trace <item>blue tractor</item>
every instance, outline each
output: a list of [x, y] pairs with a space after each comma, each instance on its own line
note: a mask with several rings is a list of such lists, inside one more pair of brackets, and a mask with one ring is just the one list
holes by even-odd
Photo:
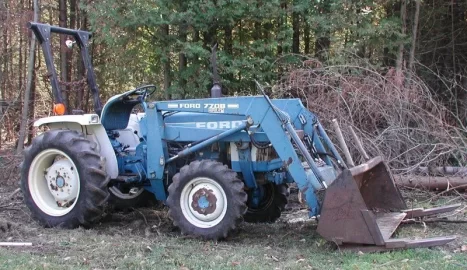
[[[445, 208], [419, 211], [408, 210], [385, 164], [379, 156], [359, 166], [348, 169], [316, 116], [304, 107], [299, 99], [270, 99], [267, 95], [235, 97], [220, 97], [217, 85], [213, 90], [213, 97], [204, 99], [178, 100], [148, 102], [146, 98], [156, 89], [151, 84], [111, 97], [102, 107], [88, 51], [89, 32], [62, 28], [38, 23], [29, 23], [31, 27], [42, 46], [57, 106], [63, 104], [50, 48], [50, 36], [52, 32], [70, 35], [78, 45], [87, 73], [87, 81], [94, 99], [95, 114], [76, 113], [64, 115], [60, 106], [55, 110], [58, 115], [37, 120], [34, 125], [44, 129], [24, 152], [21, 184], [27, 205], [36, 219], [45, 226], [52, 227], [59, 226], [71, 228], [90, 225], [99, 218], [106, 203], [131, 206], [148, 199], [148, 195], [168, 205], [170, 217], [182, 233], [208, 239], [225, 239], [242, 221], [255, 222], [275, 222], [287, 204], [288, 184], [296, 183], [308, 206], [310, 217], [318, 217], [318, 232], [326, 239], [341, 245], [367, 245], [384, 249], [437, 245], [452, 241], [452, 237], [419, 240], [389, 239], [403, 219], [450, 210]], [[136, 105], [143, 110], [139, 113], [133, 113]]]

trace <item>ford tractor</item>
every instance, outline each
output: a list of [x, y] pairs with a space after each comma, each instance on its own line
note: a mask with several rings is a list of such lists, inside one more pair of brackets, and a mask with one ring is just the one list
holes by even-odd
[[[37, 221], [48, 227], [75, 228], [79, 226], [90, 226], [101, 217], [106, 204], [132, 205], [151, 196], [167, 205], [169, 216], [182, 233], [206, 239], [223, 239], [233, 232], [241, 222], [275, 222], [287, 204], [288, 184], [295, 183], [307, 204], [310, 216], [318, 220], [317, 231], [322, 237], [341, 246], [365, 246], [384, 250], [389, 249], [439, 245], [452, 241], [454, 237], [445, 237], [417, 240], [390, 238], [404, 219], [424, 216], [452, 210], [458, 206], [429, 209], [408, 209], [382, 157], [376, 157], [363, 164], [351, 168], [346, 165], [315, 114], [304, 107], [300, 99], [271, 99], [265, 94], [254, 96], [222, 96], [219, 91], [219, 84], [215, 84], [210, 98], [180, 100], [148, 101], [147, 97], [156, 89], [153, 85], [147, 85], [113, 96], [102, 106], [90, 57], [88, 52], [91, 32], [62, 28], [39, 23], [28, 24], [41, 44], [51, 83], [55, 104], [54, 111], [56, 115], [40, 119], [33, 124], [41, 130], [24, 153], [21, 175], [21, 184], [26, 204]], [[66, 112], [51, 52], [51, 33], [65, 34], [72, 38], [80, 50], [94, 107], [94, 113]], [[134, 110], [136, 106], [142, 109], [137, 114]]]

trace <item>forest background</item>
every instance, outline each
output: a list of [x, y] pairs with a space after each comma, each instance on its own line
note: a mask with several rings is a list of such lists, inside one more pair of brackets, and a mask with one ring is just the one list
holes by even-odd
[[[32, 33], [25, 25], [34, 19], [35, 11], [39, 22], [93, 32], [91, 52], [102, 100], [142, 84], [155, 83], [159, 90], [153, 99], [175, 99], [207, 97], [212, 84], [211, 47], [218, 43], [218, 68], [225, 95], [258, 95], [254, 79], [265, 85], [273, 97], [298, 97], [329, 127], [330, 120], [337, 117], [348, 137], [348, 126], [354, 127], [371, 155], [384, 155], [392, 169], [399, 172], [411, 172], [422, 166], [454, 165], [465, 166], [467, 162], [467, 2], [456, 0], [378, 0], [374, 1], [334, 0], [189, 0], [185, 1], [149, 0], [128, 1], [124, 0], [39, 0], [34, 10], [34, 0], [0, 0], [0, 151], [14, 147], [20, 151], [23, 146], [20, 134], [24, 131], [24, 144], [30, 143], [34, 133], [33, 120], [52, 114], [53, 97], [40, 46], [32, 47]], [[80, 61], [77, 48], [70, 49], [65, 46], [66, 36], [53, 38], [54, 56], [68, 113], [77, 108], [92, 113], [92, 103], [85, 79], [86, 71]], [[27, 71], [31, 50], [34, 57], [32, 72]], [[356, 151], [351, 151], [356, 160], [361, 159]]]

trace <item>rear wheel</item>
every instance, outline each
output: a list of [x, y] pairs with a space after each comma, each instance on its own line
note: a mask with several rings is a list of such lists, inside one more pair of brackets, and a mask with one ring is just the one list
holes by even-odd
[[109, 196], [107, 186], [109, 179], [105, 171], [105, 162], [97, 151], [95, 143], [87, 140], [83, 134], [76, 131], [66, 130], [50, 130], [34, 138], [32, 145], [25, 150], [21, 173], [21, 185], [26, 204], [36, 219], [46, 227], [60, 226], [69, 228], [73, 228], [82, 225], [88, 225], [101, 216], [103, 207]]
[[173, 177], [173, 182], [168, 188], [169, 195], [167, 199], [167, 204], [169, 207], [169, 215], [173, 221], [175, 226], [179, 227], [184, 234], [199, 236], [205, 239], [218, 239], [227, 237], [230, 231], [234, 230], [242, 220], [242, 217], [247, 208], [245, 204], [247, 199], [247, 195], [243, 190], [243, 182], [237, 178], [237, 174], [221, 163], [210, 160], [203, 160], [201, 161], [193, 161], [188, 165], [181, 168], [180, 172]]
[[[282, 212], [287, 204], [288, 191], [288, 187], [286, 184], [280, 185], [276, 185], [272, 183], [269, 183], [261, 186], [263, 195], [262, 199], [257, 207], [249, 207], [247, 212], [244, 216], [245, 221], [253, 223], [261, 223], [274, 222], [280, 217]], [[250, 204], [250, 198], [249, 200], [249, 206]]]

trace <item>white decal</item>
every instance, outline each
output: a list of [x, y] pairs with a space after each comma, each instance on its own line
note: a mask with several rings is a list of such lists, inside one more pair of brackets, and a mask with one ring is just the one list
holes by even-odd
[[227, 106], [224, 104], [220, 104], [206, 103], [205, 105], [204, 103], [204, 108], [212, 109], [216, 108], [221, 109], [223, 109]]
[[169, 103], [168, 106], [168, 108], [173, 108], [171, 109], [175, 108], [178, 108], [178, 104], [173, 103]]
[[179, 106], [180, 108], [191, 109], [197, 109], [201, 108], [201, 104], [194, 104], [184, 103], [180, 103]]
[[209, 108], [208, 111], [210, 113], [224, 113], [224, 108]]
[[196, 122], [196, 128], [219, 129], [229, 129], [237, 127], [242, 124], [242, 121], [220, 121], [218, 122]]
[[232, 109], [238, 109], [239, 108], [239, 104], [229, 104], [228, 103], [227, 108]]

